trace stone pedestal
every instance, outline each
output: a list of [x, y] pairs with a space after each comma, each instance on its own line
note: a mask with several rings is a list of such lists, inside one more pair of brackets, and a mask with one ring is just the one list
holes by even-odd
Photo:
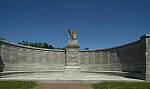
[[81, 68], [78, 66], [66, 66], [64, 70], [64, 73], [67, 74], [81, 74]]
[[80, 63], [79, 56], [79, 52], [78, 47], [79, 49], [79, 45], [77, 41], [78, 40], [74, 40], [70, 39], [66, 45], [66, 60], [64, 72], [66, 74], [80, 74], [81, 72]]

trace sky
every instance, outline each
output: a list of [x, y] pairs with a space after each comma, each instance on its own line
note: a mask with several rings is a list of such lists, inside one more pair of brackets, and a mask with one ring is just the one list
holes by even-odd
[[145, 34], [150, 34], [150, 0], [0, 0], [0, 37], [3, 37], [7, 41], [15, 43], [21, 42], [23, 40], [30, 42], [46, 42], [56, 47], [65, 47], [65, 46], [69, 39], [68, 32], [69, 27], [72, 31], [76, 28], [78, 31], [76, 40], [77, 39], [81, 49], [87, 48], [94, 49], [104, 48], [116, 46], [132, 42], [140, 39], [140, 35], [141, 36]]

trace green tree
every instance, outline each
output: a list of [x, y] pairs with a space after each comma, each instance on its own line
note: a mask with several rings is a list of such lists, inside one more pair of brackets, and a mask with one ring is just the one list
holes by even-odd
[[26, 44], [25, 43], [24, 39], [22, 42], [22, 45]]
[[58, 48], [55, 49], [62, 49], [58, 47]]
[[40, 42], [37, 44], [38, 48], [42, 48], [42, 42]]
[[2, 37], [0, 37], [0, 40], [6, 40]]
[[24, 45], [27, 46], [29, 45], [29, 42], [27, 41], [25, 41]]
[[53, 48], [52, 45], [49, 45], [48, 48], [51, 49]]
[[28, 43], [30, 42], [26, 41], [23, 40], [22, 42], [18, 42], [18, 44], [28, 46], [30, 44]]
[[48, 48], [48, 43], [43, 43], [43, 48]]
[[22, 45], [22, 42], [18, 42], [18, 44]]
[[89, 50], [89, 48], [85, 48], [85, 50]]
[[35, 42], [34, 45], [34, 47], [38, 47], [38, 43]]
[[34, 43], [29, 43], [29, 46], [34, 47]]
[[62, 48], [61, 49], [61, 50], [65, 50], [67, 48], [64, 47]]
[[[65, 47], [61, 48], [57, 47], [59, 48], [52, 47], [54, 46], [47, 44], [49, 43], [44, 42], [46, 43], [38, 42], [39, 43], [36, 42], [34, 43], [26, 41], [23, 40], [22, 42], [18, 42], [18, 44], [29, 46], [34, 47], [43, 48], [54, 49], [58, 49], [65, 50], [66, 48]], [[87, 49], [89, 48], [84, 48]]]

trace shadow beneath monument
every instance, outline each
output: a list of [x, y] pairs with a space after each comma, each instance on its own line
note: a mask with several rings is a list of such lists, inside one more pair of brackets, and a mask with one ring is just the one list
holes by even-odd
[[3, 72], [5, 64], [4, 63], [0, 55], [0, 72]]
[[127, 76], [124, 77], [129, 78], [138, 79], [145, 80], [145, 73], [137, 72], [128, 72]]
[[144, 74], [143, 73], [135, 72], [128, 72], [114, 71], [107, 71], [93, 72], [85, 71], [81, 73], [88, 73], [95, 74], [93, 73], [97, 74], [101, 75], [100, 74], [112, 76], [119, 76], [132, 79], [136, 79], [145, 80], [144, 78]]
[[54, 71], [50, 71], [44, 70], [46, 71], [10, 71], [0, 72], [0, 78], [11, 77], [18, 76], [22, 76], [35, 75], [41, 75], [54, 74], [63, 74], [63, 71], [58, 70]]

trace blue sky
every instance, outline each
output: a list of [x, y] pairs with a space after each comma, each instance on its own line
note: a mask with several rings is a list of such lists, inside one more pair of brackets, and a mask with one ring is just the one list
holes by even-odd
[[68, 29], [71, 28], [72, 32], [75, 27], [78, 31], [77, 38], [81, 49], [86, 48], [94, 49], [101, 48], [105, 48], [119, 45], [127, 43], [138, 40], [141, 35], [146, 34], [150, 34], [150, 0], [0, 0], [0, 36], [4, 38], [8, 41], [15, 43], [21, 42], [23, 40], [30, 42], [46, 42], [56, 47], [64, 47], [69, 39], [68, 34]]

